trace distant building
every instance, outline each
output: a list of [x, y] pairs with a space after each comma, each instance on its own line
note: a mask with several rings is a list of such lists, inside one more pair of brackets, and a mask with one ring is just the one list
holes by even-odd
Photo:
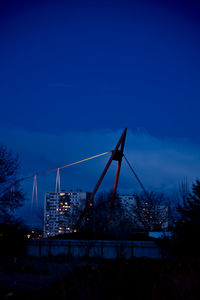
[[44, 237], [54, 236], [60, 234], [72, 232], [75, 225], [81, 212], [85, 206], [87, 200], [90, 194], [86, 192], [78, 191], [69, 192], [63, 191], [61, 192], [46, 192], [45, 195], [44, 223]]
[[151, 203], [147, 202], [143, 202], [138, 204], [135, 210], [135, 214], [137, 222], [138, 228], [142, 229], [146, 231], [164, 231], [168, 230], [168, 206], [162, 205], [154, 205]]
[[128, 218], [134, 218], [134, 210], [136, 206], [136, 202], [135, 195], [121, 194], [119, 194], [118, 197], [119, 201], [120, 199], [121, 207], [123, 208], [125, 216]]
[[168, 210], [169, 212], [168, 206], [164, 205], [155, 205], [153, 210], [152, 213], [153, 214], [152, 231], [160, 230], [160, 231], [164, 230], [164, 231], [168, 230], [169, 223], [169, 219]]
[[135, 224], [136, 228], [144, 229], [150, 231], [164, 231], [168, 230], [168, 206], [162, 205], [154, 205], [150, 203], [147, 202], [137, 203], [135, 195], [130, 195], [125, 194], [121, 195], [118, 195], [125, 218], [126, 218], [131, 221], [132, 224]]

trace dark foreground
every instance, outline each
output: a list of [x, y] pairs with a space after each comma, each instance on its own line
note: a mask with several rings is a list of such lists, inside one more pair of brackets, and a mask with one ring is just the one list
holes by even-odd
[[113, 299], [157, 300], [174, 299], [200, 299], [200, 258], [177, 258], [161, 260], [156, 260], [143, 258], [126, 261], [127, 260], [79, 260], [67, 261], [60, 258], [54, 259], [52, 261], [43, 259], [32, 259], [24, 258], [22, 259], [6, 259], [1, 261], [0, 270], [0, 299], [19, 299], [23, 300], [34, 299], [38, 300], [43, 299], [55, 300], [74, 299], [88, 300]]

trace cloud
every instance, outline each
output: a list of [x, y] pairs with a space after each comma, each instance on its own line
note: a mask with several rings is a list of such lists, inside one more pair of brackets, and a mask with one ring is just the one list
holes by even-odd
[[[26, 131], [18, 129], [8, 129], [4, 131], [0, 130], [0, 141], [12, 149], [14, 153], [18, 153], [21, 163], [20, 175], [22, 177], [52, 169], [89, 157], [93, 155], [112, 150], [115, 146], [123, 130], [103, 130], [66, 132], [59, 135]], [[199, 176], [200, 164], [200, 146], [192, 143], [186, 140], [174, 140], [157, 138], [145, 133], [139, 132], [135, 133], [129, 130], [127, 134], [127, 138], [125, 146], [125, 154], [128, 159], [134, 168], [137, 174], [147, 189], [151, 189], [158, 190], [162, 192], [174, 190], [185, 176], [190, 184]], [[61, 170], [61, 187], [64, 189], [75, 189], [79, 188], [83, 190], [92, 191], [110, 155], [106, 155], [96, 159], [68, 168]], [[123, 159], [119, 183], [119, 192], [125, 192], [130, 193], [141, 189], [125, 161]], [[38, 177], [39, 202], [42, 207], [45, 191], [55, 191], [56, 172], [50, 174]], [[111, 189], [113, 186], [116, 167], [116, 162], [113, 163], [102, 184], [101, 189]], [[30, 206], [33, 180], [32, 179], [23, 183], [27, 198], [27, 207]]]
[[50, 86], [48, 87], [63, 88], [78, 88], [80, 87], [76, 84], [66, 83], [53, 83], [48, 85]]

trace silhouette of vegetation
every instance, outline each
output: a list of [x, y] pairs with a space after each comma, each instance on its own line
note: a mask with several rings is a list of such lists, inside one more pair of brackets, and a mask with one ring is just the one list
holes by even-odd
[[95, 224], [96, 232], [101, 233], [103, 233], [109, 236], [112, 236], [112, 238], [119, 238], [123, 236], [128, 233], [125, 229], [126, 224], [126, 220], [123, 207], [117, 194], [113, 200], [112, 198], [112, 192], [106, 192], [108, 193], [104, 193], [104, 196], [102, 200], [101, 196], [100, 196], [95, 206]]
[[24, 236], [26, 231], [24, 227], [20, 221], [15, 216], [15, 210], [20, 207], [25, 199], [23, 193], [17, 180], [17, 173], [19, 166], [19, 161], [17, 156], [13, 155], [14, 154], [5, 147], [6, 146], [1, 145], [0, 148], [0, 246], [1, 254], [9, 256], [10, 255], [18, 255], [23, 252], [24, 248]]
[[107, 239], [122, 239], [151, 240], [148, 236], [148, 232], [154, 230], [160, 230], [158, 231], [166, 230], [168, 225], [168, 206], [163, 205], [165, 198], [163, 194], [151, 192], [148, 196], [141, 193], [130, 198], [129, 202], [123, 202], [117, 194], [113, 200], [112, 198], [112, 191], [99, 194], [92, 208], [89, 208], [89, 214], [86, 216], [90, 222], [83, 222], [79, 228], [78, 232], [74, 233], [69, 236], [73, 237], [80, 236], [92, 239], [104, 238]]
[[182, 202], [180, 202], [177, 209], [180, 215], [179, 219], [176, 224], [174, 233], [175, 247], [175, 251], [176, 255], [186, 255], [199, 256], [200, 246], [199, 240], [200, 241], [199, 235], [200, 229], [200, 180], [196, 179], [195, 183], [192, 184], [192, 189], [191, 193], [187, 192], [182, 194], [183, 195]]
[[[133, 230], [132, 225], [132, 220], [126, 216], [124, 208], [117, 194], [113, 200], [112, 198], [112, 192], [105, 192], [100, 194], [95, 202], [94, 206], [90, 209], [90, 213], [89, 217], [91, 222], [89, 223], [90, 227], [88, 231], [93, 232], [93, 236], [97, 238], [114, 239], [123, 239], [130, 238], [131, 234]], [[84, 225], [81, 229], [82, 232], [86, 231]]]
[[135, 212], [134, 210], [135, 216], [135, 221], [138, 232], [139, 231], [147, 232], [152, 231], [160, 231], [167, 230], [168, 228], [168, 206], [164, 203], [166, 203], [166, 200], [164, 194], [156, 192], [151, 192], [147, 194], [143, 192], [135, 195], [136, 205]]
[[4, 146], [0, 144], [0, 223], [13, 223], [14, 214], [15, 210], [22, 205], [23, 201], [25, 200], [24, 195], [20, 187], [19, 182], [17, 182], [17, 173], [19, 166], [19, 160], [17, 156], [16, 156]]
[[[110, 238], [114, 236], [113, 233], [111, 235], [111, 219], [115, 218], [116, 220], [116, 214], [118, 214], [118, 222], [120, 219], [119, 214], [119, 210], [116, 209], [116, 204], [114, 204], [114, 206], [111, 211], [111, 202], [112, 192], [107, 192], [103, 194], [100, 194], [97, 200], [93, 206], [88, 208], [87, 214], [85, 214], [85, 218], [82, 219], [82, 222], [77, 229], [78, 229], [76, 233], [77, 234], [73, 234], [70, 236], [80, 236], [92, 239], [94, 239], [101, 236], [106, 238], [106, 240], [108, 236]], [[118, 223], [115, 220], [115, 227], [116, 225], [115, 232], [116, 232]], [[120, 203], [117, 204], [118, 208], [119, 208]], [[116, 197], [115, 201], [118, 198]]]
[[[73, 263], [69, 262], [58, 261], [33, 261], [23, 262], [23, 268], [18, 264], [18, 272], [16, 266], [10, 278], [10, 282], [6, 281], [7, 286], [0, 287], [0, 298], [5, 299], [10, 298], [23, 300], [42, 299], [70, 299], [82, 300], [89, 299], [97, 300], [104, 299], [125, 299], [146, 300], [152, 299], [157, 300], [175, 300], [179, 299], [184, 300], [192, 299], [196, 300], [200, 298], [199, 274], [200, 266], [200, 262], [198, 258], [154, 260], [156, 259], [139, 258], [128, 261], [124, 260], [91, 260], [77, 261]], [[13, 269], [13, 264], [9, 266]]]

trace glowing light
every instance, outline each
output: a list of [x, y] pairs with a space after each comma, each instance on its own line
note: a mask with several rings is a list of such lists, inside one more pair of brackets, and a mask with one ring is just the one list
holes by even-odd
[[64, 193], [59, 193], [60, 196], [64, 196], [66, 194]]

